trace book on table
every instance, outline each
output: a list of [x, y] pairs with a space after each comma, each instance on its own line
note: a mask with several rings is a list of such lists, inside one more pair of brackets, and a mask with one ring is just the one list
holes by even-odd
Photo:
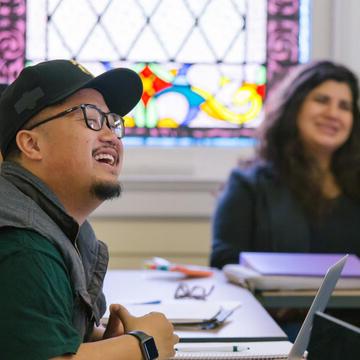
[[[327, 269], [330, 265], [341, 258], [345, 254], [325, 254], [301, 253], [242, 252], [240, 255], [239, 264], [230, 264], [225, 266], [223, 270], [228, 279], [233, 282], [243, 285], [255, 290], [313, 290], [318, 288]], [[344, 268], [339, 281], [337, 285], [337, 289], [347, 290], [360, 289], [360, 259], [355, 255], [349, 255], [348, 260]]]

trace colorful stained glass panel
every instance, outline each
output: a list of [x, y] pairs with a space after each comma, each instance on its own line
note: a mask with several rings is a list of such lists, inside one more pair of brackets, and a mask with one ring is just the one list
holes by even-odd
[[26, 58], [29, 64], [56, 58], [74, 58], [92, 71], [96, 75], [106, 70], [121, 66], [133, 68], [140, 74], [144, 85], [144, 93], [139, 104], [126, 118], [127, 135], [146, 143], [152, 138], [170, 138], [181, 143], [184, 138], [197, 143], [202, 139], [251, 137], [255, 128], [261, 123], [263, 116], [262, 109], [268, 83], [274, 81], [286, 68], [306, 59], [306, 48], [300, 53], [300, 17], [306, 26], [307, 2], [278, 0], [98, 0], [27, 0], [27, 37]]

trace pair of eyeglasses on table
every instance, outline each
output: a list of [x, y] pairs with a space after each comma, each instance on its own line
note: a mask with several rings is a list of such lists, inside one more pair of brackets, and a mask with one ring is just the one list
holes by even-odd
[[185, 283], [180, 283], [176, 289], [175, 291], [174, 298], [177, 299], [187, 299], [206, 300], [208, 297], [213, 291], [215, 286], [213, 284], [208, 290], [204, 287], [197, 285], [191, 287], [189, 286]]
[[[197, 285], [191, 286], [185, 283], [180, 283], [175, 291], [174, 298], [178, 300], [183, 299], [191, 299], [196, 300], [205, 301], [214, 290], [215, 286], [213, 285], [207, 289], [205, 287]], [[216, 328], [220, 325], [233, 313], [234, 309], [229, 309], [219, 308], [219, 311], [212, 317], [204, 321], [198, 322], [194, 322], [193, 324], [187, 323], [186, 326], [199, 326], [203, 330], [208, 330]]]

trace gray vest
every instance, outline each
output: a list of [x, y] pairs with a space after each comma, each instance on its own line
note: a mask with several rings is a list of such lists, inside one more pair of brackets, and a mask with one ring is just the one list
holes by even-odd
[[[87, 221], [78, 229], [77, 236], [72, 240], [65, 234], [59, 225], [59, 221], [54, 221], [54, 218], [61, 218], [60, 222], [70, 218], [56, 197], [39, 179], [17, 164], [10, 162], [5, 162], [1, 165], [0, 186], [0, 227], [14, 227], [34, 230], [49, 240], [61, 253], [69, 273], [72, 287], [75, 295], [73, 317], [73, 324], [85, 342], [91, 333], [94, 323], [98, 324], [106, 309], [105, 297], [102, 292], [102, 286], [109, 258], [107, 246], [96, 238], [90, 225]], [[52, 212], [59, 216], [49, 216], [46, 208], [51, 208]]]

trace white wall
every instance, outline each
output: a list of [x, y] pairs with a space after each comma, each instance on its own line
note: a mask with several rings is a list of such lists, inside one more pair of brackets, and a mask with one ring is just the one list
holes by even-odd
[[333, 18], [334, 22], [333, 32], [332, 53], [332, 58], [348, 66], [356, 72], [359, 77], [360, 75], [360, 23], [359, 19], [360, 11], [360, 0], [333, 0], [334, 12]]
[[208, 217], [212, 213], [214, 202], [214, 195], [217, 191], [221, 183], [225, 181], [230, 169], [235, 166], [240, 157], [248, 157], [254, 150], [250, 148], [242, 149], [208, 148], [204, 147], [195, 149], [191, 148], [163, 148], [159, 149], [131, 148], [125, 150], [125, 164], [121, 179], [123, 186], [123, 195], [119, 199], [104, 203], [94, 214], [98, 217], [102, 216], [111, 217], [117, 216], [126, 217], [140, 216], [157, 217]]

